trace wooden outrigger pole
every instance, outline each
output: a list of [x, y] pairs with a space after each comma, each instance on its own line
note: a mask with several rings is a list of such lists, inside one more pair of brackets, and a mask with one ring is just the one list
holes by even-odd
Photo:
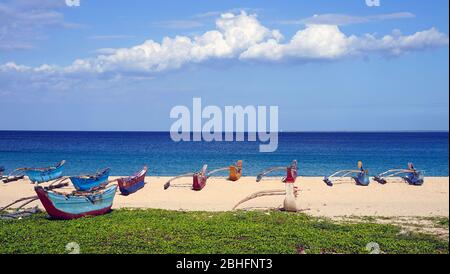
[[[14, 205], [21, 203], [18, 207], [15, 208], [17, 212], [11, 213], [9, 213], [0, 215], [0, 219], [5, 219], [3, 218], [12, 219], [20, 217], [25, 216], [26, 216], [39, 212], [39, 210], [35, 209], [29, 210], [25, 210], [19, 211], [27, 205], [39, 199], [37, 195], [34, 196], [32, 196], [19, 199], [1, 208], [0, 207], [0, 212], [6, 211]], [[68, 183], [60, 182], [61, 181], [59, 180], [54, 181], [60, 183], [54, 184], [53, 183], [49, 186], [44, 189], [48, 191], [65, 187], [69, 185]]]
[[268, 196], [285, 196], [283, 210], [291, 212], [297, 212], [301, 210], [298, 208], [296, 200], [297, 200], [299, 189], [295, 187], [293, 183], [286, 183], [286, 189], [284, 190], [280, 189], [276, 190], [270, 190], [260, 191], [252, 194], [243, 199], [236, 204], [233, 208], [234, 211], [240, 205], [248, 201], [258, 198]]

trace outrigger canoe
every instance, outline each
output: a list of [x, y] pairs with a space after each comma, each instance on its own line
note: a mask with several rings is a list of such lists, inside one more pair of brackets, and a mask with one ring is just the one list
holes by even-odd
[[415, 169], [414, 164], [412, 163], [408, 163], [408, 165], [406, 169], [392, 169], [382, 173], [374, 177], [373, 179], [377, 182], [381, 184], [386, 184], [389, 180], [397, 178], [406, 181], [409, 185], [419, 186], [423, 185], [424, 181], [424, 173], [423, 169], [422, 171]]
[[145, 167], [139, 172], [132, 176], [118, 179], [117, 181], [119, 186], [119, 189], [123, 196], [124, 195], [129, 195], [137, 191], [145, 186], [145, 178], [148, 170], [147, 166], [143, 166]]
[[333, 186], [335, 182], [344, 182], [349, 180], [349, 179], [354, 181], [358, 186], [368, 186], [370, 183], [369, 171], [366, 169], [364, 169], [362, 161], [358, 161], [358, 169], [354, 170], [341, 170], [336, 172], [329, 176], [324, 177], [323, 182], [324, 180], [325, 184], [331, 187]]
[[88, 216], [96, 216], [105, 214], [111, 211], [111, 209], [117, 188], [117, 185], [113, 185], [100, 191], [93, 192], [79, 193], [75, 192], [71, 194], [63, 194], [47, 190], [40, 186], [36, 186], [35, 190], [46, 211], [52, 218], [57, 219], [68, 220], [80, 218]]
[[107, 185], [110, 172], [110, 171], [109, 167], [99, 172], [94, 175], [86, 175], [82, 176], [70, 177], [70, 179], [73, 185], [77, 191], [87, 191]]
[[61, 178], [64, 170], [65, 161], [63, 160], [55, 166], [51, 167], [41, 168], [20, 168], [13, 171], [10, 175], [3, 179], [3, 183], [8, 183], [20, 180], [26, 175], [32, 183], [42, 183], [47, 182]]

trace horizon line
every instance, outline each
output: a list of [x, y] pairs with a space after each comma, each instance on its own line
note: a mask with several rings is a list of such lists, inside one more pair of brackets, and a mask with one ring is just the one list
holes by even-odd
[[[449, 129], [445, 130], [303, 130], [296, 130], [278, 131], [278, 133], [429, 133], [433, 132], [440, 133], [449, 133]], [[139, 133], [170, 133], [170, 131], [150, 130], [13, 130], [5, 129], [7, 130], [0, 129], [0, 132], [105, 132], [130, 133], [134, 132]], [[257, 132], [250, 132], [246, 131], [242, 132], [237, 132], [233, 131], [232, 133], [259, 133]], [[199, 133], [197, 132], [191, 131], [188, 133]], [[225, 131], [221, 133], [231, 133]]]

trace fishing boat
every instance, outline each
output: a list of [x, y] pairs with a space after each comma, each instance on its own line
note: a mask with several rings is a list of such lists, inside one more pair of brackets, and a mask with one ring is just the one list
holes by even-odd
[[177, 176], [172, 178], [163, 186], [166, 191], [169, 187], [173, 186], [172, 183], [174, 180], [185, 177], [191, 177], [192, 175], [193, 180], [192, 185], [192, 189], [196, 191], [200, 191], [201, 190], [205, 187], [207, 179], [208, 179], [207, 172], [207, 167], [209, 167], [205, 164], [199, 172], [193, 173], [188, 173]]
[[282, 170], [286, 170], [286, 176], [282, 178], [282, 181], [288, 183], [293, 183], [295, 182], [298, 175], [298, 164], [297, 160], [293, 160], [289, 166], [285, 167], [272, 167], [265, 170], [259, 174], [257, 176], [256, 181], [259, 182], [263, 179], [262, 178], [272, 172]]
[[65, 161], [63, 160], [55, 166], [43, 168], [20, 168], [13, 171], [10, 175], [3, 179], [3, 183], [8, 183], [12, 182], [17, 181], [27, 176], [32, 183], [42, 183], [51, 181], [56, 179], [61, 178], [64, 170]]
[[96, 216], [105, 214], [111, 211], [111, 209], [117, 188], [117, 185], [113, 185], [108, 188], [93, 192], [65, 194], [58, 193], [54, 191], [48, 190], [40, 186], [36, 186], [35, 189], [39, 199], [47, 212], [52, 218], [57, 219], [68, 220], [80, 218], [88, 216]]
[[358, 169], [354, 170], [340, 170], [336, 172], [329, 176], [325, 176], [323, 180], [325, 184], [331, 187], [332, 186], [337, 182], [345, 182], [350, 180], [355, 182], [357, 185], [362, 186], [368, 186], [370, 183], [369, 171], [365, 169], [364, 169], [362, 161], [358, 161]]
[[381, 184], [385, 184], [389, 181], [391, 182], [399, 179], [411, 185], [419, 186], [423, 185], [424, 181], [424, 171], [415, 169], [414, 164], [409, 162], [406, 169], [391, 169], [380, 174], [372, 178], [377, 182]]
[[243, 162], [242, 160], [238, 160], [236, 164], [229, 167], [229, 175], [228, 179], [231, 181], [236, 181], [240, 179], [242, 175], [243, 171]]
[[229, 166], [224, 167], [216, 169], [211, 171], [207, 173], [208, 178], [215, 174], [219, 172], [228, 171], [228, 180], [231, 181], [236, 181], [240, 179], [242, 175], [243, 167], [243, 162], [242, 160], [238, 160], [236, 163]]
[[129, 177], [121, 178], [117, 180], [119, 187], [120, 192], [124, 195], [129, 195], [135, 192], [144, 187], [145, 183], [145, 178], [148, 169], [147, 166], [143, 166], [145, 167], [140, 171], [134, 175]]
[[73, 177], [69, 177], [73, 185], [77, 191], [89, 191], [95, 188], [98, 188], [107, 185], [110, 172], [110, 168], [107, 168], [93, 175], [86, 175]]

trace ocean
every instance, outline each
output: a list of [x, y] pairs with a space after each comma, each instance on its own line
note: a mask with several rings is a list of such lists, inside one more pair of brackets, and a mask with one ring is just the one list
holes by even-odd
[[313, 132], [301, 133], [280, 133], [278, 149], [275, 153], [259, 153], [259, 142], [173, 142], [168, 132], [57, 132], [35, 131], [0, 131], [0, 166], [4, 166], [9, 171], [21, 167], [43, 167], [53, 165], [63, 159], [67, 161], [65, 175], [74, 175], [91, 173], [109, 166], [113, 175], [129, 175], [140, 169], [145, 164], [149, 166], [149, 175], [166, 176], [199, 170], [205, 162], [212, 169], [227, 166], [240, 159], [244, 160], [244, 175], [253, 176], [263, 169], [274, 166], [287, 166], [293, 159], [297, 159], [299, 164], [299, 174], [303, 176], [326, 176], [337, 170], [355, 168], [358, 160], [362, 160], [366, 169], [373, 175], [392, 168], [405, 168], [408, 162], [413, 162], [417, 169], [425, 170], [426, 176], [449, 176], [449, 136], [448, 132], [375, 132], [359, 133], [355, 132], [317, 133]]

